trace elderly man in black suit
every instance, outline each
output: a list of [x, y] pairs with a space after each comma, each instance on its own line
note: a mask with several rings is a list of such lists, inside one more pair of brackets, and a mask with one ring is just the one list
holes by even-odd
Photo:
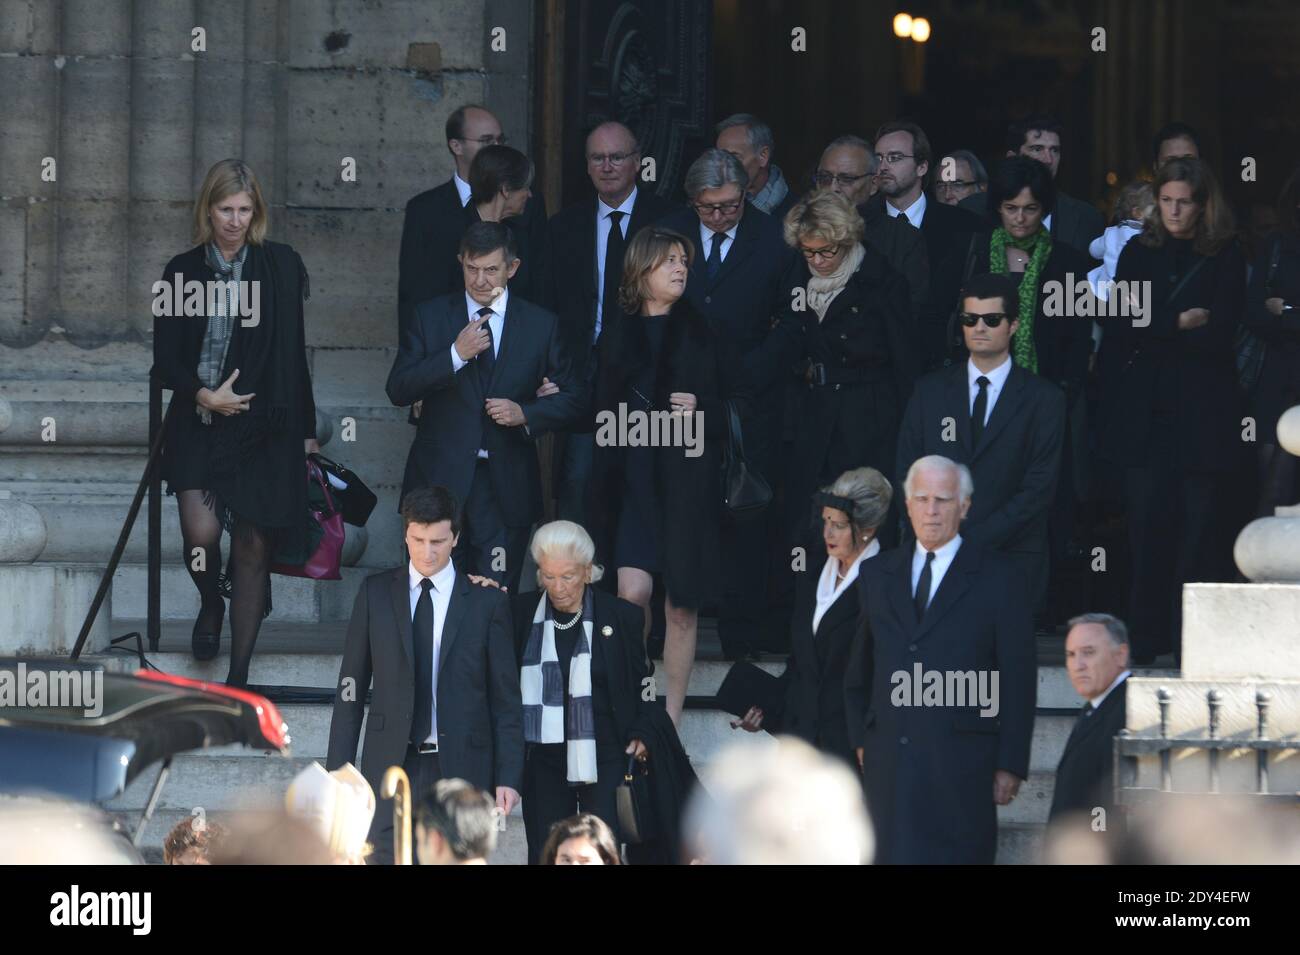
[[[497, 809], [507, 815], [519, 799], [524, 769], [523, 715], [508, 599], [499, 590], [474, 586], [450, 560], [461, 526], [457, 499], [444, 487], [424, 487], [405, 495], [403, 509], [408, 565], [368, 576], [357, 594], [346, 637], [329, 736], [327, 769], [355, 761], [367, 693], [374, 680], [360, 769], [376, 792], [388, 767], [402, 765], [411, 781], [413, 794], [422, 794], [440, 779], [461, 778], [495, 796]], [[377, 860], [392, 861], [392, 805], [386, 801], [376, 814], [370, 833]]]
[[971, 507], [971, 477], [967, 467], [937, 455], [915, 461], [904, 483], [908, 514], [917, 540], [913, 546], [892, 550], [862, 564], [857, 581], [864, 614], [863, 629], [848, 667], [845, 689], [851, 744], [857, 747], [864, 774], [870, 811], [877, 830], [878, 863], [989, 864], [995, 860], [997, 841], [996, 806], [1010, 804], [1028, 773], [1037, 681], [1032, 623], [1017, 569], [1001, 556], [963, 538], [958, 528]]
[[[1055, 180], [1061, 159], [1063, 127], [1059, 120], [1047, 115], [1034, 115], [1013, 123], [1008, 128], [1006, 156], [1023, 155], [1047, 165]], [[1054, 240], [1065, 243], [1087, 256], [1089, 243], [1105, 230], [1105, 221], [1101, 213], [1089, 203], [1071, 197], [1057, 190], [1055, 210], [1043, 221]], [[963, 200], [959, 206], [984, 218], [987, 213], [987, 194], [977, 193]]]
[[423, 400], [424, 406], [404, 474], [403, 494], [433, 484], [445, 486], [465, 502], [465, 533], [457, 552], [466, 571], [489, 577], [516, 591], [530, 528], [542, 515], [542, 495], [536, 438], [576, 422], [585, 402], [582, 387], [571, 378], [555, 315], [510, 294], [508, 282], [519, 265], [512, 232], [503, 223], [479, 222], [468, 228], [459, 246], [465, 289], [418, 305], [403, 338], [387, 383], [387, 395], [398, 408]]
[[[748, 177], [740, 161], [730, 153], [714, 148], [706, 150], [688, 169], [684, 183], [691, 207], [664, 219], [662, 225], [699, 243], [699, 252], [691, 262], [685, 296], [730, 350], [740, 354], [757, 399], [742, 420], [746, 455], [752, 467], [774, 484], [778, 483], [785, 379], [796, 357], [784, 345], [784, 339], [771, 334], [774, 320], [790, 303], [795, 277], [795, 254], [785, 243], [780, 223], [745, 201]], [[763, 622], [768, 530], [765, 519], [724, 527], [724, 592], [718, 631], [726, 654], [733, 659], [754, 648], [754, 638]], [[767, 518], [778, 520], [774, 507]]]
[[942, 366], [949, 356], [948, 323], [956, 306], [974, 236], [989, 229], [979, 217], [964, 209], [928, 200], [924, 188], [930, 174], [933, 155], [928, 137], [920, 127], [911, 122], [897, 121], [882, 125], [876, 132], [875, 158], [879, 166], [879, 192], [871, 201], [892, 218], [905, 220], [920, 231], [925, 242], [929, 267], [929, 280], [922, 311], [917, 318], [916, 343], [922, 369], [928, 371]]
[[941, 454], [971, 467], [977, 491], [963, 533], [969, 538], [1011, 557], [1025, 581], [1029, 610], [1034, 611], [1045, 594], [1048, 568], [1048, 519], [1058, 478], [1065, 422], [1065, 396], [1059, 387], [1016, 365], [1010, 354], [1011, 340], [1017, 329], [1018, 288], [1009, 276], [985, 274], [973, 277], [963, 290], [960, 320], [969, 356], [968, 361], [935, 371], [919, 380], [904, 413], [900, 431], [896, 473], [901, 477], [921, 456]]
[[[678, 208], [651, 190], [638, 187], [642, 150], [631, 130], [621, 123], [610, 121], [599, 124], [589, 133], [584, 147], [588, 173], [596, 194], [555, 214], [548, 224], [548, 242], [552, 255], [578, 267], [549, 271], [549, 299], [544, 304], [558, 316], [562, 342], [569, 354], [576, 379], [590, 385], [596, 375], [596, 346], [602, 331], [618, 310], [618, 290], [622, 279], [625, 248], [636, 232]], [[562, 434], [555, 448], [554, 475], [559, 518], [585, 525], [594, 440], [591, 433]]]
[[[1065, 644], [1066, 668], [1074, 689], [1085, 700], [1058, 764], [1048, 824], [1054, 823], [1071, 813], [1088, 813], [1089, 831], [1113, 832], [1115, 823], [1113, 789], [1113, 739], [1126, 724], [1126, 690], [1124, 683], [1130, 675], [1128, 634], [1123, 622], [1109, 614], [1090, 613], [1071, 618]], [[1098, 820], [1097, 808], [1105, 811]]]

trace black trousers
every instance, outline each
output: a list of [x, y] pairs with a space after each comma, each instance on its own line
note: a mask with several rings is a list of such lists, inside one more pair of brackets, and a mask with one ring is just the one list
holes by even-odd
[[521, 797], [530, 866], [539, 864], [542, 851], [552, 824], [580, 812], [592, 813], [606, 822], [614, 833], [616, 843], [621, 844], [617, 813], [616, 791], [622, 780], [627, 757], [620, 749], [597, 749], [597, 783], [574, 786], [567, 782], [566, 744], [528, 744]]
[[[391, 865], [395, 864], [394, 847], [393, 800], [380, 799], [376, 790], [377, 805], [369, 837], [373, 850], [367, 864], [376, 865]], [[442, 778], [438, 754], [419, 754], [413, 745], [409, 745], [402, 765], [411, 783], [412, 816], [424, 794]], [[419, 864], [415, 841], [414, 822], [412, 817], [412, 860], [415, 865]]]
[[455, 553], [458, 568], [466, 572], [490, 578], [507, 587], [511, 593], [517, 593], [530, 531], [530, 527], [510, 527], [504, 523], [492, 483], [488, 460], [480, 458], [477, 462], [468, 497], [464, 504], [464, 524]]

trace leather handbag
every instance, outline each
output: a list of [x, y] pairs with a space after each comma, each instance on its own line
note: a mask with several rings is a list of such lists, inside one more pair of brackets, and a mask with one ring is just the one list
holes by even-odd
[[771, 502], [772, 492], [768, 483], [748, 462], [745, 456], [739, 415], [732, 401], [725, 401], [724, 405], [727, 416], [727, 438], [723, 446], [722, 463], [722, 484], [724, 509], [734, 519], [742, 520], [760, 516]]
[[635, 756], [631, 756], [621, 784], [616, 788], [616, 804], [618, 821], [622, 838], [626, 843], [638, 845], [653, 841], [658, 835], [649, 783], [649, 768], [644, 764], [639, 763]]
[[352, 470], [327, 458], [318, 452], [308, 455], [323, 471], [339, 506], [343, 521], [358, 527], [364, 526], [377, 502], [377, 497]]
[[306, 461], [308, 484], [308, 530], [309, 548], [304, 559], [296, 560], [297, 555], [276, 554], [276, 562], [271, 563], [270, 572], [282, 575], [322, 580], [340, 580], [341, 557], [345, 535], [342, 513], [336, 505], [331, 489], [320, 466], [308, 457]]

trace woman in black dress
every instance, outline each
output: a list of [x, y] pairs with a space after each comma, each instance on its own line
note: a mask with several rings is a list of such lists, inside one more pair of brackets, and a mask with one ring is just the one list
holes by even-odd
[[[171, 259], [155, 289], [154, 372], [173, 393], [162, 456], [162, 474], [178, 501], [186, 565], [201, 597], [201, 610], [192, 632], [192, 649], [198, 660], [216, 657], [225, 610], [222, 584], [228, 582], [231, 601], [231, 660], [227, 684], [246, 686], [249, 663], [269, 598], [269, 568], [273, 554], [307, 556], [305, 454], [315, 450], [315, 409], [304, 344], [303, 301], [308, 287], [305, 266], [292, 247], [266, 240], [269, 209], [251, 169], [239, 159], [216, 162], [205, 178], [193, 211], [197, 246]], [[206, 291], [198, 314], [175, 314], [174, 303], [185, 296], [187, 282], [199, 282]], [[223, 583], [220, 545], [223, 526], [231, 535], [231, 555]]]
[[594, 392], [595, 444], [590, 509], [592, 529], [603, 564], [617, 568], [618, 595], [645, 609], [648, 613], [654, 574], [663, 573], [667, 629], [664, 654], [667, 712], [679, 726], [695, 649], [699, 606], [715, 594], [720, 561], [721, 487], [721, 446], [727, 432], [725, 402], [733, 402], [742, 418], [749, 395], [739, 376], [740, 361], [729, 343], [716, 337], [705, 320], [683, 297], [694, 247], [686, 237], [670, 230], [648, 227], [636, 235], [627, 248], [620, 294], [621, 314], [603, 330], [599, 345], [598, 376]]
[[1098, 363], [1102, 387], [1102, 439], [1107, 459], [1123, 467], [1132, 564], [1129, 618], [1134, 661], [1142, 665], [1179, 646], [1182, 584], [1216, 579], [1216, 558], [1228, 542], [1215, 539], [1225, 477], [1238, 466], [1243, 405], [1237, 380], [1233, 344], [1245, 299], [1245, 262], [1235, 237], [1231, 215], [1208, 167], [1195, 160], [1175, 159], [1162, 166], [1153, 185], [1157, 206], [1141, 234], [1125, 246], [1117, 264], [1116, 281], [1130, 289], [1149, 289], [1146, 314], [1138, 318], [1106, 316]]

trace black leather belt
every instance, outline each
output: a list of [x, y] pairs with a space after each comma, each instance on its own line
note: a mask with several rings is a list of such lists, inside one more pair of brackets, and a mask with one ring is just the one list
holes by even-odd
[[418, 754], [422, 755], [433, 754], [437, 754], [439, 750], [438, 743], [421, 743], [419, 744], [412, 744]]

